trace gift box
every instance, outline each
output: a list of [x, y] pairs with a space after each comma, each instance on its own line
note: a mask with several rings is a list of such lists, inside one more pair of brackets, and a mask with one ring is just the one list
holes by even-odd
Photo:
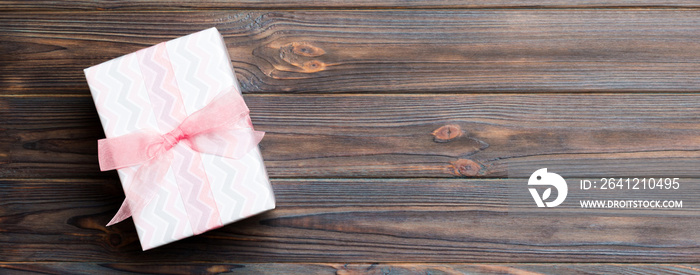
[[117, 169], [127, 199], [117, 215], [116, 220], [132, 216], [143, 251], [191, 236], [196, 235], [274, 208], [275, 200], [257, 143], [262, 137], [262, 133], [253, 130], [223, 39], [215, 27], [166, 42], [102, 63], [84, 70], [106, 137], [99, 144], [100, 165], [103, 170]]

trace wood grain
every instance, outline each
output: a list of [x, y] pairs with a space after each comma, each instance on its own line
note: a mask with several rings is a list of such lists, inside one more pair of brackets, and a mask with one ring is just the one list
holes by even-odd
[[531, 10], [527, 9], [431, 10], [391, 10], [366, 11], [348, 10], [148, 12], [65, 12], [43, 13], [11, 12], [0, 15], [0, 94], [22, 95], [39, 94], [86, 94], [87, 88], [82, 69], [163, 41], [214, 26], [223, 33], [244, 92], [267, 93], [316, 93], [355, 92], [373, 93], [516, 92], [695, 92], [700, 89], [700, 44], [700, 9], [619, 9]]
[[228, 274], [232, 273], [249, 274], [287, 274], [291, 275], [300, 274], [332, 274], [345, 275], [358, 274], [381, 275], [416, 274], [507, 274], [518, 275], [553, 274], [632, 274], [646, 275], [665, 274], [700, 274], [698, 270], [700, 266], [693, 264], [521, 264], [461, 264], [439, 263], [422, 263], [416, 264], [388, 263], [359, 264], [353, 263], [233, 263], [225, 262], [219, 263], [151, 264], [117, 263], [83, 263], [62, 262], [58, 263], [22, 263], [0, 264], [0, 270], [22, 274], [33, 274], [37, 273], [46, 274], [121, 274], [125, 272], [132, 274]]
[[75, 10], [164, 10], [239, 9], [321, 9], [325, 8], [344, 9], [373, 8], [400, 8], [404, 9], [419, 8], [460, 9], [493, 8], [584, 8], [659, 7], [669, 8], [673, 7], [686, 8], [696, 8], [700, 6], [696, 1], [686, 0], [659, 0], [639, 2], [640, 1], [624, 0], [607, 1], [599, 0], [578, 0], [574, 1], [556, 0], [525, 1], [507, 0], [493, 0], [485, 1], [469, 0], [465, 1], [449, 0], [423, 0], [415, 1], [383, 0], [379, 1], [363, 0], [348, 1], [338, 0], [288, 0], [282, 1], [264, 0], [231, 1], [217, 0], [195, 1], [178, 0], [174, 1], [155, 0], [117, 1], [102, 0], [84, 1], [75, 0], [59, 1], [37, 0], [39, 1], [0, 1], [0, 8], [6, 10], [41, 11], [48, 10], [52, 11]]
[[[700, 57], [700, 3], [688, 0], [618, 0], [468, 1], [338, 0], [244, 0], [28, 1], [0, 0], [0, 274], [207, 274], [230, 273], [271, 274], [653, 274], [700, 274], [700, 259], [698, 221], [700, 206]], [[256, 127], [268, 133], [261, 147], [278, 203], [276, 210], [143, 253], [131, 221], [105, 228], [124, 196], [115, 172], [98, 172], [95, 141], [104, 137], [81, 70], [141, 48], [214, 26], [224, 35]], [[538, 209], [524, 189], [528, 173], [545, 166], [565, 176], [570, 185], [585, 176], [681, 177], [682, 189], [641, 193], [651, 199], [683, 199], [684, 209], [585, 209], [575, 205], [579, 199], [631, 199], [641, 194], [622, 191], [590, 193], [572, 189], [565, 203], [555, 209]]]
[[[697, 262], [700, 257], [697, 213], [700, 202], [700, 185], [689, 184], [681, 196], [687, 209], [666, 210], [582, 209], [568, 205], [565, 211], [528, 212], [525, 207], [537, 209], [526, 191], [514, 194], [525, 183], [519, 179], [498, 180], [458, 179], [274, 179], [273, 186], [277, 201], [277, 209], [231, 225], [152, 250], [141, 252], [133, 224], [130, 220], [111, 227], [104, 227], [120, 205], [123, 193], [117, 180], [64, 179], [60, 180], [0, 180], [0, 230], [0, 262], [68, 261], [144, 263], [168, 262], [173, 263], [262, 262], [273, 260], [279, 262], [610, 262], [648, 263], [655, 262]], [[601, 199], [611, 199], [614, 195], [601, 191]], [[681, 179], [687, 184], [698, 179]]]
[[[700, 94], [522, 94], [362, 95], [352, 94], [330, 95], [248, 95], [244, 96], [250, 108], [253, 122], [257, 129], [268, 132], [260, 147], [269, 173], [273, 177], [526, 177], [536, 169], [547, 167], [571, 177], [630, 176], [698, 177], [700, 138]], [[0, 120], [0, 162], [3, 166], [0, 176], [17, 178], [70, 177], [116, 177], [116, 173], [101, 173], [97, 167], [96, 140], [103, 137], [91, 97], [43, 97], [0, 97], [0, 111], [5, 119]]]

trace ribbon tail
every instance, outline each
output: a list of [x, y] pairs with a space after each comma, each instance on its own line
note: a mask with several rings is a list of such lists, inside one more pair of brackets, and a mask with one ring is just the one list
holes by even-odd
[[132, 216], [132, 214], [138, 214], [156, 195], [159, 189], [160, 184], [163, 180], [169, 168], [173, 158], [171, 152], [167, 152], [162, 155], [151, 160], [147, 163], [143, 165], [137, 170], [129, 187], [126, 191], [126, 198], [117, 213], [107, 225], [108, 226], [118, 223]]
[[131, 217], [131, 212], [128, 205], [127, 200], [124, 200], [124, 201], [121, 206], [117, 213], [110, 221], [107, 225], [107, 226], [111, 226], [120, 222], [130, 217]]
[[253, 147], [259, 144], [263, 138], [265, 134], [265, 132], [261, 131], [253, 131], [253, 136], [254, 142], [253, 140], [254, 145]]

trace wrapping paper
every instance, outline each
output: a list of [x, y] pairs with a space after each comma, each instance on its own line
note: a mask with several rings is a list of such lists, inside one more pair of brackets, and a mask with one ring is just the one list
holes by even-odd
[[[107, 138], [117, 137], [147, 128], [164, 134], [172, 130], [185, 118], [205, 106], [220, 93], [232, 86], [241, 93], [223, 39], [215, 27], [153, 46], [86, 69], [85, 73], [95, 104]], [[164, 179], [158, 186], [158, 191], [142, 211], [132, 214], [142, 247], [146, 250], [213, 229], [274, 208], [275, 201], [260, 152], [257, 147], [238, 160], [196, 152], [183, 144], [177, 144], [172, 149], [174, 159]], [[123, 188], [127, 191], [138, 166], [117, 169]]]

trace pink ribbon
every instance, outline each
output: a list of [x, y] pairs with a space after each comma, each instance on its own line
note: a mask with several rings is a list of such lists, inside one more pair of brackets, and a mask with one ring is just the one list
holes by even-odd
[[157, 192], [159, 183], [163, 180], [171, 164], [174, 155], [168, 151], [179, 143], [183, 144], [198, 152], [236, 159], [241, 158], [257, 145], [263, 137], [264, 133], [253, 129], [249, 115], [249, 110], [240, 94], [232, 87], [213, 99], [208, 105], [186, 118], [180, 125], [170, 132], [162, 135], [150, 130], [145, 130], [113, 138], [102, 139], [98, 141], [98, 151], [100, 170], [105, 171], [140, 165], [126, 191], [126, 198], [117, 213], [107, 226], [120, 222], [143, 209], [147, 205]]

